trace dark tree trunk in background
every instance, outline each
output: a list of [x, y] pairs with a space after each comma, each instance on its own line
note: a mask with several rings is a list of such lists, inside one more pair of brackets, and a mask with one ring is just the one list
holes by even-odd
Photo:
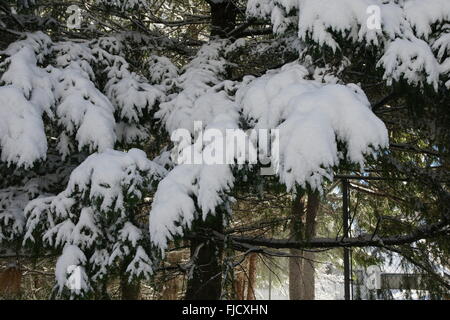
[[[187, 282], [187, 288], [185, 296], [185, 300], [217, 300], [221, 298], [222, 278], [222, 265], [223, 245], [222, 243], [201, 239], [195, 239], [190, 242], [191, 255], [191, 259], [194, 263], [192, 272]], [[197, 220], [193, 226], [193, 230], [201, 232], [206, 229], [211, 229], [223, 233], [223, 217], [219, 212], [214, 216], [208, 216], [206, 221]]]
[[[301, 256], [289, 258], [289, 288], [290, 300], [315, 300], [315, 269], [314, 262], [315, 254], [310, 251], [292, 249], [291, 254]], [[292, 210], [291, 233], [291, 237], [296, 240], [307, 240], [313, 238], [316, 233], [316, 219], [320, 201], [318, 193], [314, 192], [308, 192], [306, 208], [305, 207], [304, 199], [297, 197], [293, 204]]]
[[127, 274], [126, 273], [126, 269], [129, 264], [131, 261], [130, 259], [126, 259], [126, 260], [122, 262], [120, 278], [120, 282], [121, 298], [123, 300], [139, 300], [141, 291], [140, 288], [140, 281], [138, 280], [129, 282], [129, 278]]
[[234, 29], [236, 24], [236, 18], [238, 10], [233, 1], [229, 0], [224, 0], [221, 2], [217, 3], [207, 0], [210, 6], [211, 10], [211, 37], [218, 36], [224, 39], [228, 33]]
[[[315, 268], [314, 263], [315, 253], [310, 251], [304, 251], [303, 272], [303, 300], [315, 300]], [[320, 200], [318, 193], [314, 193], [310, 192], [308, 195], [306, 214], [305, 231], [305, 236], [306, 240], [314, 238], [316, 234], [316, 221], [317, 213], [319, 208]]]
[[[298, 300], [302, 299], [303, 286], [302, 275], [302, 267], [303, 259], [296, 257], [289, 257], [289, 296], [290, 300]], [[297, 195], [292, 204], [291, 213], [291, 220], [290, 224], [291, 230], [291, 238], [295, 240], [301, 240], [303, 231], [303, 221], [305, 209], [304, 199], [303, 199], [302, 195]], [[298, 256], [302, 256], [302, 251], [297, 249], [291, 249], [290, 251], [292, 255]]]
[[128, 277], [122, 277], [120, 282], [121, 294], [121, 299], [124, 300], [139, 300], [140, 298], [140, 281], [138, 281], [128, 282]]

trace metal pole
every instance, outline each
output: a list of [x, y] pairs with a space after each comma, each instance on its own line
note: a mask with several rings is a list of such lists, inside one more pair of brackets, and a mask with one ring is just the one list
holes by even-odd
[[[349, 222], [348, 203], [349, 198], [348, 189], [349, 189], [348, 180], [344, 179], [342, 180], [343, 190], [343, 226], [344, 238], [348, 238], [348, 233], [349, 229], [348, 222]], [[350, 300], [350, 252], [348, 248], [344, 246], [344, 296], [345, 300]]]
[[268, 300], [271, 300], [272, 296], [272, 270], [269, 270], [269, 295]]

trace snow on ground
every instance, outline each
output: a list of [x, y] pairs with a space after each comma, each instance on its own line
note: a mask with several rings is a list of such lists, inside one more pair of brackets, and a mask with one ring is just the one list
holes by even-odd
[[[315, 278], [315, 290], [316, 300], [344, 300], [344, 280], [343, 275], [341, 271], [335, 270], [329, 273], [324, 270], [319, 270]], [[287, 281], [283, 286], [272, 287], [271, 294], [271, 300], [289, 300], [289, 285]], [[269, 288], [258, 288], [256, 291], [256, 295], [258, 300], [269, 300]]]

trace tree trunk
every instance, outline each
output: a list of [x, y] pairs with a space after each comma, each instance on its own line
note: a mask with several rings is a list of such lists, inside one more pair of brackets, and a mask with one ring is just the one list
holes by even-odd
[[[191, 254], [191, 258], [194, 264], [192, 272], [187, 282], [187, 288], [185, 296], [186, 300], [217, 300], [221, 298], [222, 278], [222, 264], [223, 244], [209, 240], [199, 239], [193, 239], [190, 244]], [[204, 221], [197, 220], [193, 225], [193, 230], [199, 230], [200, 232], [205, 229], [210, 229], [223, 233], [223, 220], [222, 215], [217, 212], [215, 216], [210, 216]]]
[[[308, 300], [315, 300], [315, 268], [313, 260], [314, 260], [315, 256], [314, 252], [308, 251], [304, 252], [303, 271], [303, 299]], [[316, 219], [319, 206], [319, 195], [316, 193], [311, 193], [311, 191], [308, 195], [308, 199], [306, 217], [305, 232], [305, 236], [307, 240], [315, 237], [316, 233]]]
[[128, 277], [126, 276], [122, 276], [120, 280], [121, 298], [123, 300], [139, 300], [140, 298], [140, 281], [136, 281], [128, 282]]
[[5, 298], [16, 299], [20, 297], [21, 295], [22, 273], [19, 265], [13, 264], [11, 266], [7, 267], [4, 271], [0, 273], [0, 295]]
[[256, 300], [255, 290], [256, 282], [257, 261], [257, 254], [253, 253], [249, 255], [249, 261], [248, 266], [249, 264], [248, 273], [248, 281], [247, 296], [247, 300]]
[[245, 291], [246, 283], [245, 274], [245, 270], [242, 271], [236, 274], [234, 282], [235, 298], [238, 300], [244, 300], [245, 298]]
[[[167, 276], [163, 274], [162, 281], [164, 284], [160, 298], [163, 300], [179, 300], [179, 295], [182, 290], [183, 284], [183, 276], [173, 276], [170, 272]], [[182, 263], [183, 259], [184, 251], [175, 251], [167, 253], [167, 261], [172, 265], [178, 265]]]
[[[124, 300], [139, 300], [140, 298], [140, 281], [133, 281], [129, 282], [129, 278], [127, 274], [126, 273], [126, 269], [130, 262], [131, 262], [130, 259], [126, 259], [122, 262], [121, 266], [120, 281], [121, 299]], [[105, 287], [105, 293], [106, 291], [106, 286]], [[105, 284], [106, 285], [106, 281]]]
[[[289, 294], [290, 300], [298, 300], [302, 299], [303, 288], [302, 275], [302, 259], [298, 257], [290, 257], [289, 260]], [[291, 211], [291, 238], [297, 240], [301, 240], [302, 236], [303, 222], [302, 222], [305, 210], [304, 205], [304, 201], [302, 195], [297, 195], [293, 203]], [[290, 251], [292, 255], [298, 256], [302, 256], [302, 250], [292, 249]]]
[[211, 37], [218, 36], [221, 38], [225, 38], [229, 32], [235, 28], [236, 22], [236, 17], [238, 10], [233, 1], [229, 0], [224, 0], [223, 2], [215, 3], [211, 0], [207, 0], [210, 6], [211, 10]]
[[[291, 300], [315, 300], [315, 272], [314, 261], [315, 256], [314, 252], [292, 249], [291, 254], [300, 256], [289, 258], [289, 291]], [[291, 234], [296, 240], [309, 239], [314, 238], [316, 231], [316, 219], [319, 206], [319, 196], [317, 193], [309, 192], [308, 195], [306, 210], [306, 217], [304, 217], [304, 204], [301, 199], [297, 199], [293, 206], [292, 213], [293, 218], [292, 223]]]

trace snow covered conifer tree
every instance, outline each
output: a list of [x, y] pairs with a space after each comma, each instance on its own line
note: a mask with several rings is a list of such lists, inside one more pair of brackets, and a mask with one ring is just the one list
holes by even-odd
[[[67, 188], [58, 195], [34, 200], [29, 203], [25, 209], [27, 220], [27, 229], [24, 242], [33, 241], [43, 233], [44, 245], [55, 249], [62, 248], [62, 254], [56, 263], [57, 294], [65, 294], [71, 297], [79, 295], [88, 298], [90, 293], [104, 290], [105, 281], [114, 269], [116, 274], [125, 273], [129, 282], [141, 278], [149, 278], [152, 274], [153, 263], [149, 254], [150, 243], [146, 230], [142, 230], [141, 223], [137, 214], [137, 205], [149, 190], [151, 184], [164, 174], [164, 169], [148, 160], [144, 152], [137, 149], [132, 149], [126, 153], [111, 150], [91, 155], [71, 173]], [[66, 283], [72, 272], [77, 270], [81, 272], [81, 286], [72, 290], [67, 290]]]
[[[130, 71], [128, 63], [120, 55], [120, 42], [112, 37], [79, 43], [67, 42], [54, 42], [42, 33], [26, 34], [25, 39], [14, 43], [4, 51], [8, 58], [1, 64], [4, 71], [2, 75], [2, 159], [5, 172], [13, 168], [13, 174], [8, 174], [2, 185], [1, 241], [20, 251], [20, 242], [41, 252], [62, 250], [62, 254], [56, 266], [56, 295], [70, 297], [89, 297], [94, 293], [103, 295], [105, 280], [109, 274], [124, 274], [130, 282], [135, 279], [148, 278], [152, 272], [149, 252], [148, 229], [139, 225], [137, 205], [151, 189], [151, 184], [164, 175], [165, 170], [147, 159], [142, 150], [130, 150], [128, 154], [110, 150], [115, 146], [127, 147], [150, 139], [151, 124], [148, 120], [163, 97], [164, 86], [152, 85], [142, 76]], [[66, 282], [71, 272], [82, 270], [81, 287], [73, 291], [67, 290]]]

